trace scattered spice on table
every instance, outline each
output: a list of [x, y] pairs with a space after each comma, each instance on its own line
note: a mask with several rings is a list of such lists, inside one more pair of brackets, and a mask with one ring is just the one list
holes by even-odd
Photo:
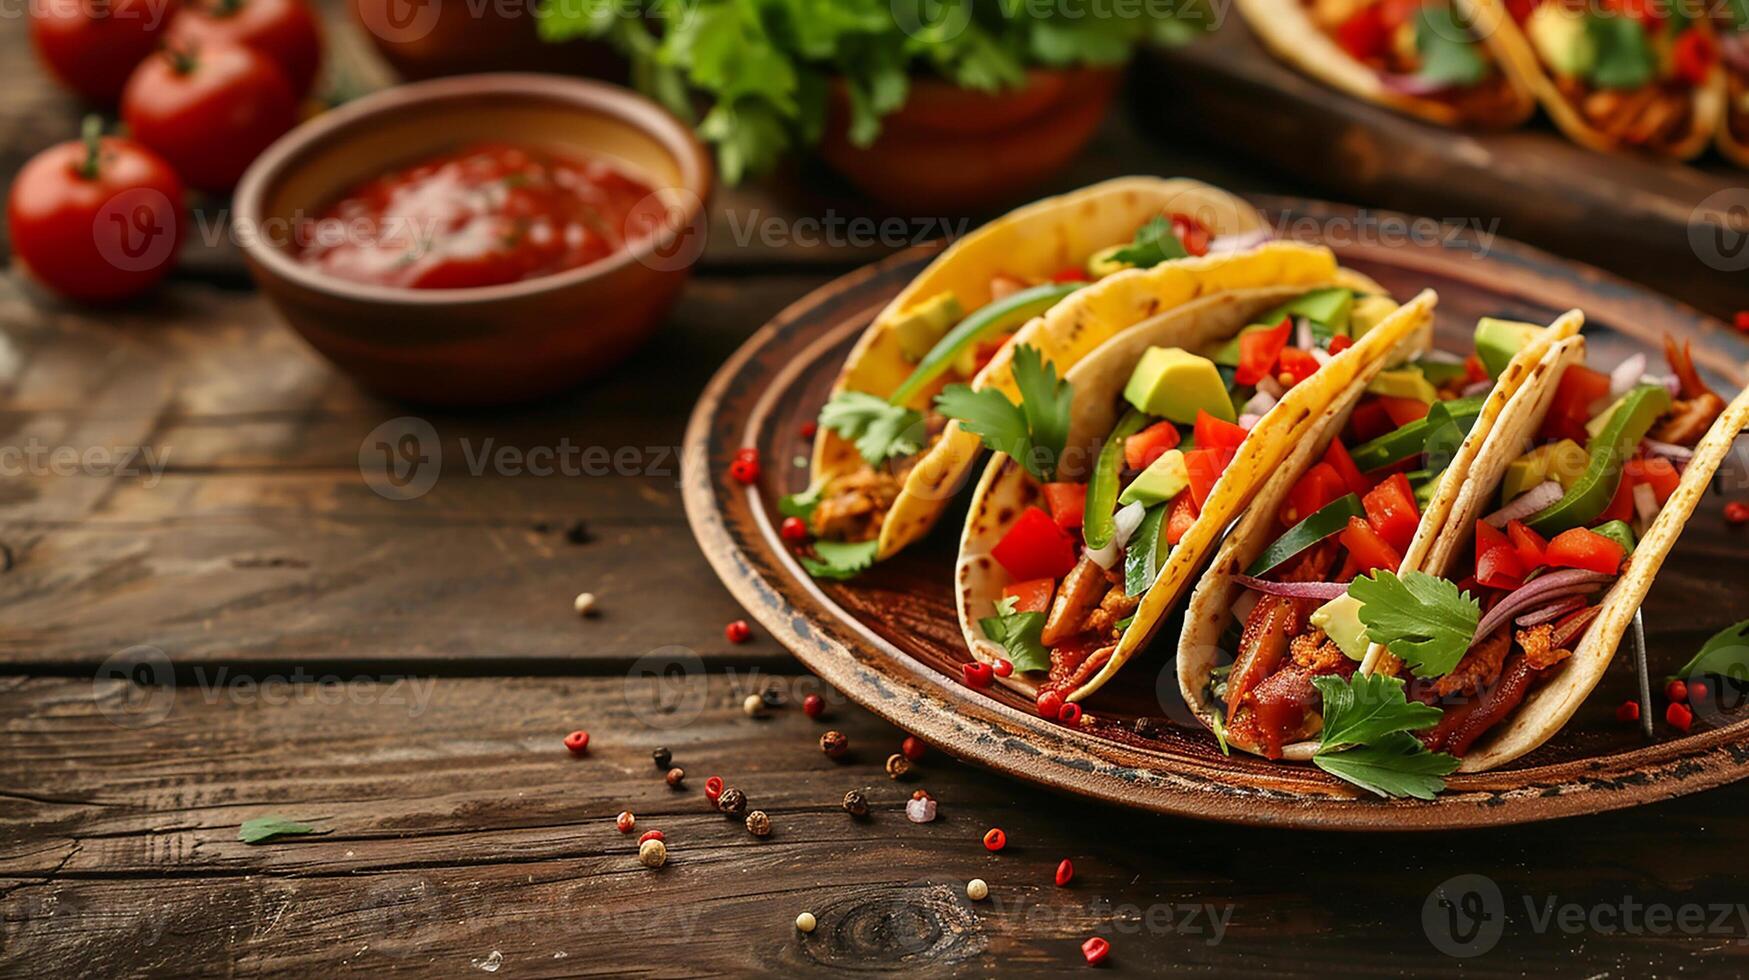
[[1625, 701], [1616, 708], [1615, 715], [1617, 721], [1623, 723], [1633, 723], [1639, 720], [1641, 713], [1639, 701], [1630, 699]]
[[752, 632], [751, 625], [744, 620], [736, 620], [727, 624], [724, 630], [726, 639], [732, 644], [742, 644], [751, 640]]
[[1672, 703], [1666, 709], [1665, 720], [1672, 727], [1684, 733], [1690, 730], [1693, 719], [1693, 712], [1686, 704], [1678, 703]]
[[1110, 946], [1108, 941], [1100, 937], [1092, 937], [1083, 942], [1081, 949], [1086, 962], [1091, 966], [1098, 966], [1109, 956]]
[[815, 916], [810, 912], [805, 911], [797, 915], [795, 922], [795, 927], [804, 934], [813, 932], [817, 926], [817, 921]]
[[868, 812], [868, 803], [864, 793], [857, 790], [851, 790], [846, 793], [842, 802], [842, 806], [845, 811], [855, 817], [864, 817]]
[[676, 766], [667, 771], [664, 778], [669, 787], [680, 788], [685, 778], [685, 770]]
[[1013, 671], [1013, 666], [1012, 662], [1004, 658], [997, 658], [992, 665], [992, 670], [995, 676], [1003, 678], [1010, 677]]
[[1036, 704], [1038, 713], [1042, 717], [1049, 719], [1058, 717], [1064, 702], [1060, 694], [1054, 691], [1044, 691], [1038, 696]]
[[735, 817], [741, 817], [746, 811], [747, 801], [744, 793], [737, 788], [729, 787], [722, 790], [721, 794], [716, 801], [717, 808], [725, 814]]
[[968, 898], [974, 901], [981, 901], [988, 896], [988, 885], [982, 878], [973, 878], [966, 884], [966, 893]]
[[819, 694], [809, 694], [803, 699], [802, 708], [804, 715], [811, 719], [818, 719], [823, 715], [825, 707], [824, 699]]
[[970, 662], [963, 665], [963, 678], [966, 685], [975, 689], [987, 688], [993, 681], [993, 671], [990, 665], [980, 662]]
[[664, 746], [657, 748], [652, 751], [652, 756], [655, 766], [659, 769], [665, 770], [670, 767], [672, 760], [672, 754], [670, 749]]
[[636, 823], [635, 815], [630, 811], [621, 811], [616, 818], [616, 827], [622, 833], [629, 833], [635, 829]]
[[1004, 849], [1006, 842], [1005, 832], [999, 828], [990, 828], [983, 837], [983, 843], [986, 849], [991, 852], [998, 852]]
[[937, 814], [937, 802], [929, 797], [918, 798], [914, 797], [906, 803], [906, 816], [911, 822], [920, 824], [933, 821]]
[[1072, 881], [1074, 874], [1074, 868], [1071, 860], [1063, 859], [1056, 868], [1054, 879], [1056, 886], [1065, 887]]
[[665, 864], [667, 857], [667, 849], [664, 841], [660, 839], [651, 839], [643, 842], [639, 848], [639, 862], [648, 868], [659, 868]]
[[742, 704], [742, 711], [749, 717], [758, 718], [764, 713], [765, 705], [764, 699], [759, 694], [750, 694], [745, 697]]
[[1705, 701], [1709, 695], [1709, 687], [1703, 682], [1697, 681], [1689, 685], [1689, 702], [1695, 704], [1701, 703]]
[[885, 765], [885, 771], [890, 778], [896, 780], [904, 778], [911, 771], [911, 763], [902, 753], [893, 753], [887, 759]]
[[307, 824], [275, 815], [270, 815], [244, 821], [239, 829], [238, 838], [241, 842], [248, 844], [260, 844], [281, 836], [325, 835], [328, 831], [317, 829]]
[[1058, 710], [1058, 720], [1065, 725], [1074, 726], [1078, 725], [1083, 715], [1083, 710], [1079, 704], [1072, 702], [1066, 702]]
[[817, 432], [817, 422], [812, 420], [803, 423], [800, 429], [800, 436], [805, 439], [810, 439], [814, 438]]
[[919, 761], [924, 757], [927, 751], [927, 745], [914, 736], [907, 736], [901, 743], [901, 753], [909, 760], [914, 762]]
[[712, 776], [707, 778], [705, 786], [705, 794], [708, 800], [714, 805], [718, 802], [723, 789], [724, 784], [720, 777], [716, 776]]
[[771, 835], [772, 825], [769, 816], [762, 810], [754, 810], [747, 814], [745, 824], [748, 831], [755, 836], [763, 838]]
[[652, 840], [665, 841], [665, 834], [659, 830], [650, 830], [641, 835], [638, 839], [638, 843], [640, 847], [646, 842]]
[[565, 746], [572, 754], [581, 755], [586, 753], [590, 739], [589, 732], [582, 730], [570, 732], [563, 740]]
[[1680, 679], [1673, 679], [1668, 682], [1664, 692], [1666, 699], [1672, 702], [1680, 703], [1688, 701], [1688, 689], [1686, 683]]
[[784, 518], [780, 525], [780, 537], [785, 541], [791, 544], [804, 544], [810, 537], [808, 526], [801, 518], [794, 516]]
[[1749, 310], [1740, 310], [1735, 313], [1734, 322], [1737, 329], [1744, 332], [1749, 332]]
[[593, 541], [593, 536], [589, 530], [586, 522], [580, 519], [573, 522], [567, 530], [565, 535], [567, 542], [573, 545], [582, 545]]
[[1733, 501], [1724, 506], [1724, 516], [1727, 522], [1733, 524], [1739, 524], [1749, 523], [1749, 504], [1741, 501]]
[[843, 757], [848, 750], [849, 744], [847, 736], [842, 732], [835, 730], [829, 730], [820, 737], [819, 743], [821, 751], [829, 758], [836, 759]]
[[760, 465], [758, 449], [750, 447], [745, 447], [737, 451], [736, 455], [729, 468], [729, 474], [736, 481], [743, 484], [754, 484], [760, 476]]
[[584, 617], [591, 617], [595, 616], [596, 596], [590, 592], [581, 592], [574, 598], [574, 609], [577, 614]]

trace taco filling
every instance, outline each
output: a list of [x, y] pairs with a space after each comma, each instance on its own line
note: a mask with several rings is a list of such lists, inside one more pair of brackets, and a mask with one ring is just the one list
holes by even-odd
[[1727, 102], [1724, 123], [1728, 140], [1736, 147], [1749, 147], [1749, 3], [1744, 0], [1733, 0], [1720, 5], [1713, 21], [1717, 31], [1720, 59], [1725, 69]]
[[[1005, 399], [999, 393], [949, 389], [937, 404], [1041, 482], [1041, 504], [1023, 509], [989, 552], [1008, 577], [994, 616], [978, 621], [983, 637], [1007, 650], [1016, 671], [1044, 671], [1039, 693], [1065, 696], [1082, 688], [1111, 658], [1142, 599], [1175, 548], [1197, 520], [1214, 487], [1251, 430], [1288, 390], [1302, 383], [1398, 307], [1386, 296], [1359, 296], [1351, 289], [1335, 286], [1311, 290], [1257, 317], [1256, 322], [1201, 353], [1152, 345], [1139, 357], [1121, 393], [1117, 422], [1103, 438], [1097, 455], [1078, 477], [1067, 467], [1038, 467], [1036, 447], [1006, 441], [985, 398]], [[1015, 411], [1029, 418], [1044, 416], [1045, 388], [1021, 382], [1024, 403]]]
[[1464, 19], [1444, 0], [1303, 0], [1308, 18], [1350, 57], [1374, 71], [1386, 90], [1447, 104], [1463, 121], [1484, 125], [1491, 123], [1509, 125], [1521, 119], [1523, 98]]
[[1127, 269], [1145, 269], [1173, 259], [1195, 257], [1256, 244], [1255, 236], [1234, 236], [1221, 240], [1196, 217], [1177, 213], [1154, 217], [1137, 229], [1131, 241], [1094, 252], [1084, 267], [1068, 267], [1042, 282], [1001, 274], [989, 280], [987, 301], [971, 310], [953, 292], [936, 293], [904, 311], [897, 328], [902, 356], [911, 373], [886, 396], [853, 390], [840, 391], [820, 409], [818, 425], [853, 443], [864, 465], [833, 477], [803, 497], [790, 498], [784, 512], [805, 514], [814, 536], [825, 541], [860, 542], [875, 541], [910, 472], [941, 437], [947, 418], [927, 407], [948, 384], [972, 381], [1007, 344], [1022, 325], [1087, 284]]

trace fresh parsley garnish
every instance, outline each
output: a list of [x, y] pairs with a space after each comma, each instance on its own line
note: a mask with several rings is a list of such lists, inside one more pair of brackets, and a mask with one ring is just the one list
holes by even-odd
[[1628, 16], [1591, 14], [1586, 17], [1586, 29], [1596, 49], [1596, 58], [1590, 74], [1590, 81], [1600, 89], [1637, 89], [1650, 84], [1656, 79], [1657, 69], [1656, 58], [1645, 30], [1637, 20]]
[[1460, 23], [1453, 8], [1429, 4], [1418, 8], [1415, 24], [1415, 43], [1422, 62], [1416, 77], [1449, 87], [1469, 86], [1480, 82], [1487, 76], [1488, 66], [1470, 37], [1468, 27]]
[[821, 501], [825, 488], [824, 483], [800, 492], [783, 496], [779, 501], [778, 508], [781, 514], [787, 517], [796, 517], [805, 521], [810, 519], [814, 510]]
[[878, 466], [890, 458], [910, 455], [921, 448], [924, 432], [923, 418], [920, 413], [866, 393], [846, 390], [835, 395], [821, 410], [818, 423], [853, 443], [861, 456], [872, 466]]
[[1445, 787], [1442, 777], [1455, 770], [1459, 760], [1448, 754], [1430, 752], [1411, 732], [1436, 725], [1443, 714], [1437, 707], [1407, 701], [1403, 680], [1378, 674], [1356, 676], [1347, 680], [1332, 674], [1312, 678], [1322, 697], [1324, 726], [1313, 763], [1333, 775], [1382, 796], [1430, 799]]
[[1024, 344], [1014, 350], [1012, 371], [1022, 402], [1018, 406], [1000, 391], [990, 388], [975, 391], [965, 384], [950, 385], [937, 397], [936, 408], [941, 414], [959, 421], [963, 429], [979, 436], [987, 447], [1016, 459], [1036, 478], [1048, 482], [1053, 476], [1068, 435], [1073, 387], [1058, 378], [1054, 366], [1045, 363], [1038, 349]]
[[286, 836], [311, 835], [326, 833], [306, 824], [275, 815], [246, 820], [240, 827], [238, 838], [242, 842], [250, 844], [262, 843], [277, 837]]
[[1112, 254], [1111, 259], [1139, 268], [1147, 269], [1168, 260], [1188, 257], [1188, 252], [1167, 221], [1162, 216], [1155, 216], [1139, 228], [1130, 244]]
[[1673, 679], [1686, 679], [1704, 675], [1717, 675], [1736, 681], [1749, 681], [1749, 619], [1728, 627], [1711, 637], [1693, 658], [1673, 675]]
[[996, 617], [980, 618], [979, 626], [990, 640], [1002, 646], [1016, 671], [1025, 672], [1046, 670], [1050, 667], [1049, 651], [1039, 639], [1046, 617], [1044, 612], [1015, 612], [1018, 596], [1007, 596], [995, 604]]
[[806, 570], [814, 577], [838, 580], [848, 579], [871, 566], [878, 552], [879, 542], [875, 540], [860, 542], [844, 542], [821, 540], [812, 545], [817, 557], [800, 556], [800, 560]]
[[1354, 579], [1347, 592], [1363, 604], [1358, 613], [1370, 639], [1384, 644], [1392, 654], [1407, 663], [1418, 677], [1440, 677], [1450, 672], [1464, 656], [1474, 638], [1481, 614], [1478, 602], [1449, 581], [1414, 570], [1400, 575], [1381, 569], [1371, 575]]

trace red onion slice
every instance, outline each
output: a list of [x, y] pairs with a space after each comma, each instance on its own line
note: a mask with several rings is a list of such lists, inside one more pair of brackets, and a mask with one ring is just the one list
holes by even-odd
[[1520, 520], [1535, 514], [1560, 501], [1565, 492], [1559, 483], [1553, 480], [1544, 482], [1527, 491], [1484, 519], [1485, 523], [1497, 528], [1503, 527], [1512, 520]]
[[1380, 72], [1379, 77], [1381, 83], [1385, 88], [1397, 93], [1412, 96], [1429, 96], [1445, 91], [1451, 87], [1448, 83], [1428, 79], [1422, 76]]
[[1333, 582], [1298, 582], [1284, 583], [1265, 580], [1246, 575], [1235, 575], [1235, 580], [1247, 588], [1263, 593], [1294, 598], [1329, 600], [1337, 598], [1347, 592], [1347, 585]]
[[1551, 621], [1567, 613], [1586, 605], [1586, 599], [1579, 595], [1572, 595], [1554, 602], [1542, 608], [1520, 616], [1515, 619], [1515, 625], [1523, 627], [1533, 626]]
[[1563, 569], [1542, 576], [1506, 595], [1482, 617], [1470, 646], [1471, 650], [1489, 637], [1494, 631], [1517, 615], [1535, 608], [1553, 599], [1592, 592], [1607, 582], [1613, 581], [1614, 576], [1578, 569]]
[[1643, 439], [1641, 445], [1643, 454], [1665, 458], [1677, 463], [1686, 463], [1692, 460], [1694, 453], [1692, 448], [1672, 443], [1649, 439]]
[[1749, 74], [1749, 32], [1737, 31], [1725, 33], [1719, 38], [1719, 46], [1722, 60], [1738, 72]]
[[1493, 380], [1479, 380], [1466, 385], [1460, 392], [1460, 397], [1472, 397], [1483, 394], [1490, 390], [1493, 386]]

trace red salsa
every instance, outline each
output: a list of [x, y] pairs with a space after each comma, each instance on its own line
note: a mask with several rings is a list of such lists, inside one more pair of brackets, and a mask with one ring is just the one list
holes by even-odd
[[650, 186], [603, 160], [573, 157], [540, 148], [484, 142], [396, 170], [359, 185], [329, 207], [300, 234], [298, 260], [333, 276], [358, 282], [422, 289], [468, 288], [511, 283], [562, 272], [603, 259], [660, 226], [666, 212]]

